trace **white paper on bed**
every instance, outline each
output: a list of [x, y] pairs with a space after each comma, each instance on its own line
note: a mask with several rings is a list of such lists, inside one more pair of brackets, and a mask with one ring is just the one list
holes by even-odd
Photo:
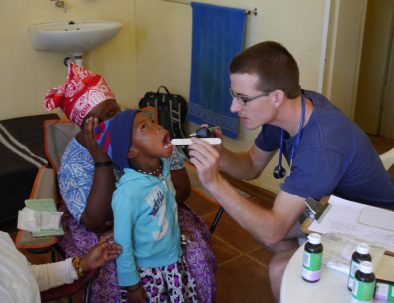
[[[384, 222], [394, 222], [394, 212], [355, 202], [339, 198], [332, 195], [328, 201], [329, 206], [317, 222], [315, 219], [310, 226], [309, 230], [323, 234], [328, 233], [342, 233], [350, 235], [355, 238], [367, 241], [376, 245], [382, 247], [391, 252], [394, 252], [394, 231], [390, 230], [390, 223], [387, 227]], [[371, 214], [373, 218], [367, 220], [368, 224], [365, 224], [365, 214]], [[379, 221], [376, 225], [375, 223]]]
[[36, 211], [27, 207], [18, 212], [18, 217], [17, 228], [22, 230], [26, 230], [32, 232], [38, 232], [44, 229], [58, 229], [60, 226], [60, 220], [63, 212], [54, 212], [40, 211]]

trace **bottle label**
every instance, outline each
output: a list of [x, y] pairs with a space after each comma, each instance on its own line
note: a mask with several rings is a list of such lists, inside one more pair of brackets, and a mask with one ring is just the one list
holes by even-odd
[[354, 280], [355, 272], [358, 270], [360, 263], [356, 262], [353, 259], [351, 262], [349, 275], [348, 280], [348, 287], [349, 289], [353, 289]]
[[394, 288], [392, 285], [384, 283], [377, 282], [376, 284], [375, 295], [375, 299], [382, 301], [390, 302], [394, 302]]
[[353, 285], [352, 294], [352, 303], [367, 303], [372, 302], [373, 297], [375, 288], [376, 281], [370, 282], [362, 282], [355, 279], [355, 281]]
[[394, 302], [394, 287], [393, 285], [389, 285], [389, 288], [387, 300], [389, 302]]
[[304, 254], [303, 261], [303, 265], [302, 276], [305, 280], [312, 281], [316, 281], [320, 279], [320, 272], [322, 260], [322, 253], [310, 253], [305, 251]]

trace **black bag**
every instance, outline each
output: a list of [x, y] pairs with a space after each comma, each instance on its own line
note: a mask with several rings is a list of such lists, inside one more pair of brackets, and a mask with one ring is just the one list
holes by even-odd
[[[140, 109], [149, 111], [152, 107], [156, 109], [157, 120], [160, 125], [167, 129], [170, 133], [171, 138], [186, 138], [186, 133], [183, 126], [186, 119], [187, 111], [187, 103], [183, 97], [175, 94], [171, 94], [168, 89], [164, 86], [160, 86], [156, 92], [149, 92], [145, 93], [144, 97], [139, 101], [139, 107]], [[160, 90], [162, 88], [166, 91], [162, 94]]]

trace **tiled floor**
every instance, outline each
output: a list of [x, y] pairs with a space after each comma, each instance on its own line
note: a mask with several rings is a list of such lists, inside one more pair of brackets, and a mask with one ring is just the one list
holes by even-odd
[[[212, 246], [217, 258], [218, 267], [217, 270], [217, 303], [239, 303], [243, 302], [254, 303], [262, 302], [267, 303], [275, 302], [269, 286], [268, 271], [268, 264], [271, 257], [270, 253], [259, 245], [253, 238], [224, 212], [212, 237]], [[210, 225], [219, 207], [198, 194], [193, 193], [186, 203]], [[394, 140], [383, 139], [372, 137], [370, 138], [379, 154], [384, 152], [394, 146]], [[29, 260], [35, 264], [43, 263], [49, 261], [49, 255], [32, 255], [25, 252]], [[272, 196], [258, 201], [257, 199], [244, 193], [246, 197], [266, 207], [272, 202]], [[0, 230], [13, 231], [15, 223], [12, 223], [7, 226], [0, 226]], [[192, 175], [192, 186], [198, 189], [202, 190], [198, 185]], [[390, 171], [393, 176], [394, 167], [393, 166]]]
[[[216, 302], [220, 303], [235, 302], [233, 303], [250, 302], [275, 302], [271, 293], [268, 276], [268, 263], [271, 257], [270, 253], [262, 248], [253, 238], [224, 212], [214, 232], [212, 239], [212, 247], [217, 258], [217, 291]], [[187, 203], [195, 211], [210, 225], [219, 207], [193, 193]]]

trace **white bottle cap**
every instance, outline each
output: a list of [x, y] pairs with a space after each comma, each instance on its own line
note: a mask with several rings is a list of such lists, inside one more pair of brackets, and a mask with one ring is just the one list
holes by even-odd
[[360, 263], [359, 270], [364, 273], [369, 274], [373, 272], [373, 264], [371, 262], [367, 261], [363, 261]]
[[360, 254], [361, 254], [365, 255], [369, 253], [369, 245], [365, 243], [359, 243], [357, 246], [356, 251]]
[[312, 234], [308, 235], [308, 242], [312, 244], [320, 244], [321, 242], [321, 235], [316, 233], [310, 233]]

